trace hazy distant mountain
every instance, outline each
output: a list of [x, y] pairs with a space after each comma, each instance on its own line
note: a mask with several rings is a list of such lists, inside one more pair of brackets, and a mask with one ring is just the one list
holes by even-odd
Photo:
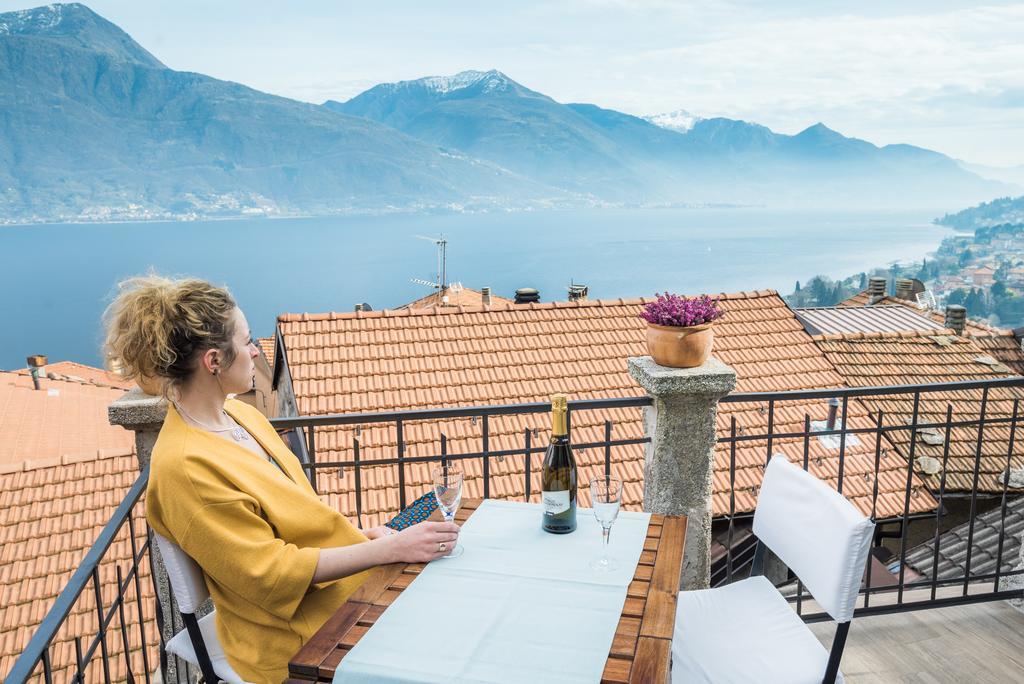
[[456, 149], [550, 184], [614, 201], [763, 203], [775, 205], [934, 206], [991, 197], [1006, 187], [971, 174], [944, 155], [907, 145], [876, 146], [865, 141], [846, 137], [820, 123], [792, 136], [778, 134], [758, 124], [721, 118], [702, 119], [683, 111], [641, 118], [586, 104], [562, 104], [521, 85], [498, 71], [465, 71], [451, 77], [432, 77], [375, 86], [346, 102], [327, 101], [326, 108], [373, 119], [431, 143]]
[[0, 220], [80, 220], [452, 209], [536, 208], [603, 205], [638, 206], [711, 203], [862, 207], [967, 205], [1008, 192], [1003, 184], [979, 178], [941, 154], [908, 146], [877, 147], [817, 124], [794, 136], [781, 135], [754, 123], [719, 118], [703, 119], [679, 112], [644, 119], [590, 104], [562, 104], [495, 71], [472, 71], [377, 86], [344, 103], [305, 104], [199, 74], [171, 70], [120, 29], [78, 3], [0, 14]]
[[374, 119], [425, 141], [497, 163], [503, 167], [553, 185], [615, 201], [637, 201], [660, 188], [648, 166], [653, 161], [661, 162], [656, 146], [673, 144], [682, 147], [681, 139], [638, 118], [588, 105], [564, 105], [519, 84], [499, 71], [466, 71], [451, 77], [434, 77], [377, 86], [346, 102], [327, 101], [324, 107], [346, 114]]
[[964, 169], [981, 177], [1014, 185], [1020, 190], [1024, 190], [1024, 164], [1008, 167], [1002, 167], [974, 164], [961, 160], [956, 160]]
[[326, 213], [354, 209], [377, 210], [450, 206], [516, 206], [526, 198], [561, 194], [481, 161], [444, 151], [368, 119], [351, 117], [316, 106], [258, 92], [238, 84], [166, 68], [126, 34], [81, 5], [74, 3], [0, 15], [0, 217], [9, 219], [112, 218], [225, 214]]

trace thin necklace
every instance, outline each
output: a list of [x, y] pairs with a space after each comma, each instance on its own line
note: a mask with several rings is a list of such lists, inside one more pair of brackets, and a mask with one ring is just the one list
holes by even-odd
[[236, 427], [220, 428], [211, 426], [200, 421], [192, 416], [177, 402], [172, 402], [178, 412], [200, 427], [210, 432], [226, 432], [230, 430], [231, 437], [236, 441], [241, 441], [249, 439], [247, 431], [233, 420], [227, 412], [222, 408], [221, 413], [227, 418], [236, 423]]

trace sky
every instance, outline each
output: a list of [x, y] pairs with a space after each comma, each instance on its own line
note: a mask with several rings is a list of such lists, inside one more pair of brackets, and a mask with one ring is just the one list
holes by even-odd
[[[345, 100], [378, 83], [492, 68], [561, 102], [588, 102], [639, 116], [683, 109], [702, 117], [721, 116], [755, 122], [782, 133], [795, 133], [820, 121], [842, 133], [878, 144], [907, 143], [926, 147], [972, 163], [1006, 167], [1024, 163], [1024, 3], [977, 4], [955, 0], [773, 2], [681, 0], [581, 0], [494, 2], [395, 0], [390, 2], [222, 0], [95, 0], [85, 4], [125, 30], [169, 67], [236, 81], [267, 92], [316, 103], [329, 99]], [[33, 6], [0, 0], [0, 12]]]

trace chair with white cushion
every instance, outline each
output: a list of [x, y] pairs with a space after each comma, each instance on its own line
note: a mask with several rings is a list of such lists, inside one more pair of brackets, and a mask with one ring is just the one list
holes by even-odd
[[215, 610], [200, 619], [196, 619], [196, 613], [204, 601], [210, 596], [200, 567], [175, 543], [160, 534], [153, 532], [166, 569], [169, 581], [186, 629], [177, 634], [166, 643], [166, 651], [183, 659], [199, 668], [207, 684], [223, 681], [229, 684], [246, 684], [229, 664], [218, 639], [215, 627]]
[[[766, 468], [752, 528], [759, 539], [750, 578], [717, 588], [684, 592], [679, 595], [672, 649], [672, 684], [688, 682], [733, 682], [810, 683], [842, 681], [839, 667], [871, 543], [875, 524], [830, 486], [776, 454]], [[799, 577], [821, 607], [838, 623], [830, 652], [825, 649], [776, 588], [762, 575], [765, 548], [769, 548]]]

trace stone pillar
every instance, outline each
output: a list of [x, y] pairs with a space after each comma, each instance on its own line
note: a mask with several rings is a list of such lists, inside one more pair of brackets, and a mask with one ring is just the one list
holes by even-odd
[[[108, 407], [108, 420], [113, 425], [118, 425], [135, 432], [135, 447], [140, 469], [149, 465], [153, 449], [167, 410], [167, 404], [165, 400], [144, 393], [135, 387]], [[171, 591], [164, 563], [155, 542], [150, 547], [151, 568], [163, 622], [163, 639], [165, 643], [184, 627]], [[164, 682], [178, 682], [176, 661], [169, 657]], [[195, 681], [195, 673], [185, 672], [185, 681]]]
[[108, 407], [108, 420], [113, 425], [118, 425], [135, 432], [135, 446], [141, 469], [149, 464], [153, 448], [167, 411], [167, 405], [165, 400], [145, 394], [139, 388], [134, 388]]
[[685, 590], [708, 588], [710, 580], [710, 554], [712, 507], [712, 478], [716, 437], [717, 401], [734, 389], [736, 382], [735, 370], [712, 357], [698, 368], [679, 369], [660, 366], [650, 357], [628, 358], [629, 373], [654, 400], [653, 406], [644, 408], [645, 433], [651, 440], [646, 449], [644, 472], [644, 510], [652, 513], [686, 515], [688, 520], [680, 585]]

